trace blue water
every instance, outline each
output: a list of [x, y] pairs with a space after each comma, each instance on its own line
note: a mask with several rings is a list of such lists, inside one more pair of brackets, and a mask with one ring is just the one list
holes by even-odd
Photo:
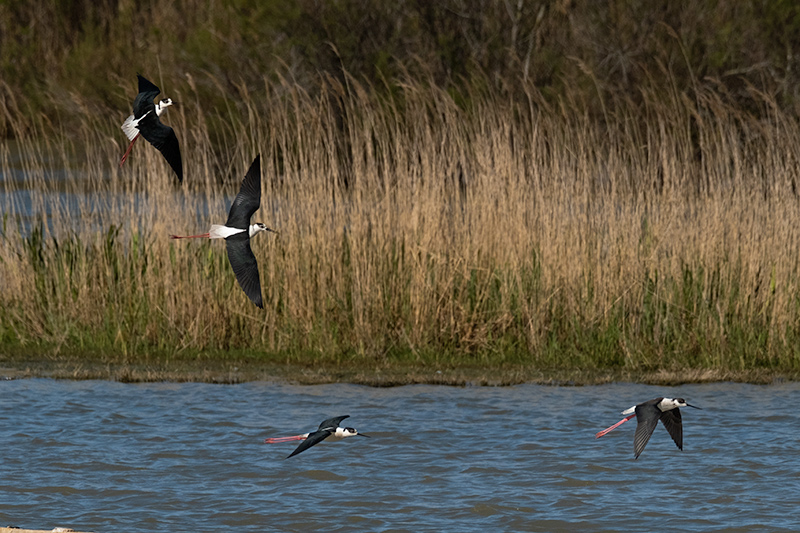
[[[624, 384], [579, 388], [526, 385], [502, 388], [411, 386], [381, 389], [350, 385], [296, 386], [260, 382], [237, 385], [183, 384], [126, 384], [98, 381], [31, 380], [0, 381], [0, 525], [47, 529], [59, 526], [85, 531], [315, 531], [795, 531], [800, 529], [797, 508], [800, 503], [800, 418], [794, 408], [800, 401], [800, 384], [764, 385], [721, 384], [660, 387]], [[660, 424], [639, 460], [633, 460], [634, 420], [596, 441], [593, 433], [621, 419], [619, 411], [656, 396], [684, 397], [704, 410], [683, 409], [684, 452], [678, 450]], [[372, 437], [322, 443], [290, 459], [284, 459], [298, 443], [263, 444], [264, 438], [312, 431], [323, 419], [342, 414], [352, 415], [345, 423]]]

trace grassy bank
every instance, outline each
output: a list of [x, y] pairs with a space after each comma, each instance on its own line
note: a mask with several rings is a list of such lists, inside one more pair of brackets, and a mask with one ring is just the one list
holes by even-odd
[[[523, 96], [487, 88], [466, 92], [461, 99], [421, 79], [398, 80], [392, 96], [349, 78], [344, 84], [323, 76], [312, 93], [291, 82], [264, 81], [257, 93], [242, 87], [235, 107], [204, 107], [201, 92], [186, 92], [164, 118], [180, 133], [186, 181], [180, 188], [155, 149], [139, 144], [123, 170], [116, 165], [123, 148], [118, 118], [86, 114], [79, 126], [68, 131], [44, 116], [15, 130], [16, 144], [5, 144], [1, 155], [4, 224], [0, 246], [0, 354], [45, 353], [55, 361], [83, 354], [100, 365], [228, 358], [302, 367], [463, 368], [637, 374], [686, 371], [796, 373], [800, 332], [797, 168], [800, 161], [800, 122], [755, 90], [749, 94], [751, 114], [715, 90], [670, 94], [642, 86], [640, 103], [618, 96], [599, 122], [579, 105], [551, 105], [530, 85]], [[257, 310], [238, 289], [221, 242], [170, 241], [168, 233], [194, 234], [222, 220], [254, 154], [262, 153], [263, 199], [256, 219], [280, 230], [280, 237], [258, 235], [252, 245], [260, 266], [266, 310]]]
[[237, 384], [252, 381], [285, 382], [301, 385], [348, 383], [377, 387], [387, 387], [417, 384], [456, 386], [508, 386], [526, 383], [563, 386], [599, 385], [617, 382], [633, 382], [664, 386], [673, 386], [689, 383], [708, 383], [724, 381], [763, 384], [773, 384], [800, 379], [798, 371], [757, 368], [740, 371], [717, 369], [687, 369], [657, 370], [554, 368], [541, 369], [528, 365], [508, 365], [493, 367], [457, 364], [420, 363], [390, 364], [367, 361], [334, 364], [316, 361], [312, 364], [273, 362], [258, 355], [250, 356], [225, 354], [220, 357], [207, 353], [199, 357], [149, 357], [127, 362], [114, 360], [106, 355], [92, 357], [85, 353], [62, 357], [21, 355], [5, 356], [0, 364], [0, 379], [46, 378], [79, 380], [98, 379], [133, 383], [159, 381]]

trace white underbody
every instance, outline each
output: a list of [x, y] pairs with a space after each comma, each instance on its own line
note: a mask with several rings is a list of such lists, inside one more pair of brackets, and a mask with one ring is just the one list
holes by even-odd
[[[209, 239], [220, 238], [225, 238], [247, 231], [243, 229], [228, 227], [224, 225], [219, 225], [213, 224], [209, 230]], [[264, 230], [264, 228], [254, 224], [249, 226], [249, 235], [250, 237]]]
[[222, 225], [217, 225], [215, 224], [210, 227], [209, 232], [209, 239], [222, 238], [226, 238], [236, 234], [246, 231], [242, 229], [232, 228]]
[[[337, 427], [335, 431], [329, 435], [326, 439], [326, 441], [338, 441], [348, 437], [353, 436], [357, 434], [357, 432], [350, 432], [347, 428]], [[306, 433], [301, 436], [303, 440], [307, 438], [311, 433]]]

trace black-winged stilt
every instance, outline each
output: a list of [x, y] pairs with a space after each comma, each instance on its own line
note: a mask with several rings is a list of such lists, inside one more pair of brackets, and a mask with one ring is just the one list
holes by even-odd
[[287, 458], [291, 457], [298, 454], [328, 438], [339, 440], [347, 437], [356, 436], [368, 437], [368, 435], [361, 434], [356, 429], [348, 427], [338, 427], [342, 420], [349, 417], [349, 414], [325, 420], [321, 423], [316, 431], [296, 436], [268, 438], [264, 443], [278, 443], [299, 440], [303, 441]]
[[172, 239], [195, 238], [225, 238], [228, 257], [238, 282], [245, 293], [256, 306], [263, 308], [260, 279], [257, 262], [250, 246], [250, 238], [262, 231], [277, 232], [261, 223], [250, 224], [250, 218], [260, 208], [261, 183], [260, 154], [253, 161], [242, 182], [240, 190], [233, 202], [225, 225], [212, 225], [208, 233], [198, 235], [186, 236], [169, 235]]
[[182, 160], [178, 140], [173, 129], [160, 122], [159, 118], [166, 108], [175, 104], [170, 98], [161, 100], [158, 104], [154, 104], [154, 98], [161, 92], [158, 87], [137, 73], [139, 90], [133, 104], [133, 114], [128, 117], [122, 125], [122, 129], [131, 142], [119, 163], [121, 167], [127, 159], [135, 142], [140, 135], [161, 152], [182, 183], [183, 177]]
[[679, 407], [692, 407], [698, 409], [702, 409], [689, 404], [682, 398], [675, 399], [659, 397], [639, 404], [625, 410], [621, 413], [628, 416], [615, 424], [597, 433], [596, 438], [603, 436], [635, 416], [637, 420], [637, 427], [634, 438], [634, 446], [635, 460], [642, 453], [654, 430], [659, 418], [678, 448], [682, 450], [682, 420]]

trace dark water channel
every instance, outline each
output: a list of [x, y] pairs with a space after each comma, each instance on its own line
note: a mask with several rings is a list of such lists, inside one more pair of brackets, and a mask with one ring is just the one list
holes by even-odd
[[[574, 388], [527, 385], [503, 388], [415, 386], [381, 389], [348, 385], [300, 386], [266, 383], [231, 385], [189, 384], [126, 384], [98, 381], [29, 380], [0, 381], [0, 524], [47, 529], [58, 526], [87, 531], [683, 531], [797, 531], [800, 527], [800, 384], [764, 386], [733, 384], [693, 385], [669, 388], [626, 384]], [[705, 410], [684, 409], [684, 452], [678, 451], [660, 424], [642, 456], [633, 461], [633, 420], [598, 441], [593, 433], [619, 420], [619, 411], [655, 396], [682, 396]], [[347, 424], [373, 436], [322, 444], [286, 461], [296, 443], [263, 445], [263, 438], [307, 432], [328, 416], [350, 414]]]

